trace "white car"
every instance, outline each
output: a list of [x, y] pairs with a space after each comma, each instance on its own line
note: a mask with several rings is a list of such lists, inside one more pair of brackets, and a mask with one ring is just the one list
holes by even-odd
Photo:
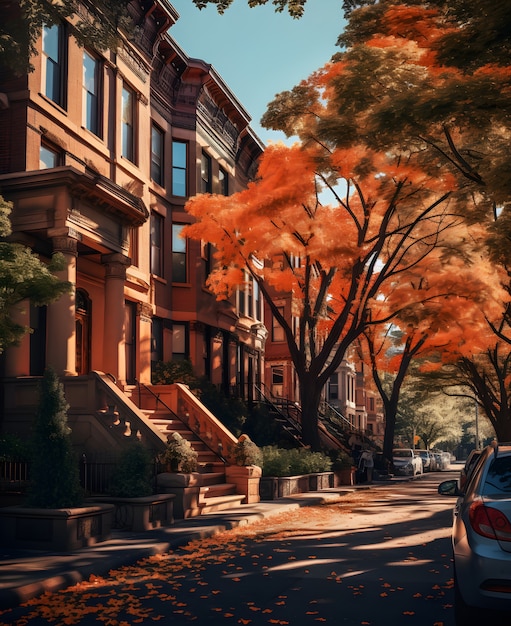
[[412, 449], [404, 448], [398, 448], [393, 450], [393, 464], [395, 473], [400, 475], [411, 476], [419, 475], [423, 473], [423, 463], [421, 457], [416, 455]]

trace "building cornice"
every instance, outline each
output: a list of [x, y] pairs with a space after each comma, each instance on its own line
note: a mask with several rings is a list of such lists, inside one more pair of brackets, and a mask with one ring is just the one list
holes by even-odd
[[0, 175], [0, 192], [9, 199], [14, 195], [26, 195], [32, 192], [64, 186], [68, 188], [70, 195], [83, 198], [108, 212], [118, 215], [125, 224], [136, 226], [143, 224], [149, 218], [149, 213], [142, 200], [102, 175], [87, 170], [83, 173], [71, 166], [65, 166], [56, 168], [24, 172], [12, 173]]

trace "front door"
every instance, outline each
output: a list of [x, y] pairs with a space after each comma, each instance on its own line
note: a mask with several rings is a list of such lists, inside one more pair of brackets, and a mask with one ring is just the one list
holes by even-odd
[[127, 301], [125, 303], [125, 331], [126, 381], [132, 385], [136, 380], [136, 343], [137, 339], [136, 332], [137, 307], [135, 302]]
[[75, 325], [76, 345], [76, 371], [78, 375], [88, 374], [90, 370], [90, 340], [91, 308], [91, 301], [86, 291], [82, 289], [76, 289]]

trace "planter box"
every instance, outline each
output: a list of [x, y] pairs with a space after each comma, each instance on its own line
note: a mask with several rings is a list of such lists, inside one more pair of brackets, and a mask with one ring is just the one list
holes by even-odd
[[245, 498], [241, 504], [250, 504], [260, 502], [260, 483], [262, 472], [261, 468], [255, 465], [243, 466], [230, 465], [226, 467], [226, 478], [227, 482], [236, 486], [236, 493], [245, 495]]
[[333, 484], [333, 472], [324, 472], [320, 473], [282, 477], [261, 477], [260, 482], [260, 494], [261, 500], [271, 500], [299, 493], [305, 493], [330, 488]]
[[317, 491], [330, 488], [334, 486], [333, 472], [320, 472], [322, 473], [309, 474], [309, 491]]
[[173, 503], [175, 496], [174, 494], [158, 494], [149, 496], [132, 498], [122, 497], [115, 497], [105, 496], [94, 498], [94, 501], [100, 503], [108, 503], [114, 505], [112, 528], [137, 532], [141, 532], [165, 526], [171, 525], [174, 521], [173, 514]]
[[44, 509], [19, 506], [0, 508], [0, 536], [3, 544], [22, 549], [35, 549], [54, 552], [68, 552], [105, 541], [110, 538], [114, 506], [110, 504], [104, 504], [65, 509]]
[[184, 519], [200, 515], [199, 497], [201, 482], [201, 476], [198, 472], [189, 474], [166, 472], [157, 475], [157, 485], [158, 491], [167, 494], [173, 494], [175, 497], [173, 507], [175, 518]]
[[347, 485], [354, 485], [356, 482], [356, 467], [351, 467], [340, 470], [334, 470], [334, 485], [335, 487]]

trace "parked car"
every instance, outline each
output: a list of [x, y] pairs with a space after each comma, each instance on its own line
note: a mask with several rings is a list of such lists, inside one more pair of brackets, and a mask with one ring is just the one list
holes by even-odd
[[450, 468], [452, 456], [449, 452], [442, 452], [440, 453], [441, 461], [441, 470], [449, 470]]
[[421, 450], [415, 449], [415, 454], [421, 457], [423, 465], [423, 472], [429, 472], [433, 471], [433, 466], [434, 464], [432, 460], [432, 453], [428, 450]]
[[435, 471], [441, 471], [443, 463], [441, 454], [437, 452], [433, 452], [432, 454], [434, 458], [435, 464]]
[[486, 623], [499, 623], [488, 612], [500, 612], [506, 623], [511, 623], [511, 444], [485, 447], [479, 454], [463, 490], [459, 489], [458, 480], [448, 480], [439, 484], [438, 494], [457, 496], [453, 517], [452, 541], [454, 560], [455, 619], [457, 626], [467, 626]]
[[395, 473], [400, 475], [413, 476], [423, 473], [423, 466], [421, 457], [415, 455], [413, 450], [408, 448], [398, 448], [393, 450], [393, 464]]
[[464, 466], [460, 471], [459, 486], [460, 490], [463, 491], [466, 483], [482, 451], [474, 448], [469, 454]]

